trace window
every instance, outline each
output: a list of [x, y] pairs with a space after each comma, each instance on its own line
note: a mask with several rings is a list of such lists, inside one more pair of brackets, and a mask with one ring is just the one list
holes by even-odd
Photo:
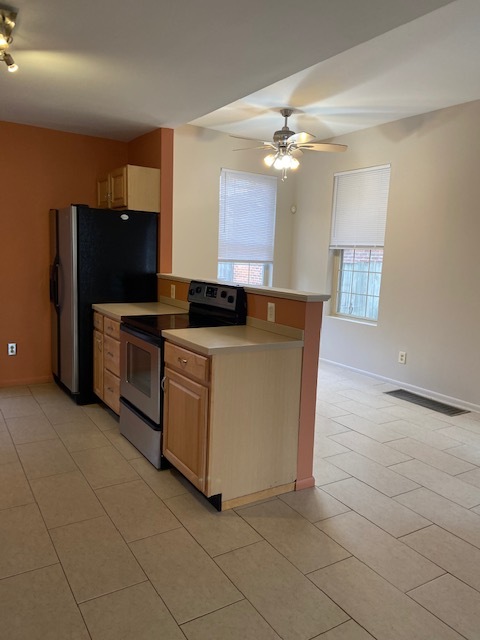
[[220, 206], [219, 229], [218, 268], [217, 276], [219, 280], [226, 280], [240, 284], [263, 285], [271, 286], [272, 282], [277, 183], [277, 178], [268, 176], [237, 171], [222, 169], [220, 180]]
[[332, 227], [330, 248], [335, 250], [334, 287], [333, 305], [335, 315], [373, 321], [378, 320], [378, 315], [388, 197], [390, 176], [390, 165], [382, 166], [335, 174], [332, 219]]

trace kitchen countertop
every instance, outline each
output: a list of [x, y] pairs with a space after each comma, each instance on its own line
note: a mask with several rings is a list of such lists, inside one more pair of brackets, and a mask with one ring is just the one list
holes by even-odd
[[166, 330], [162, 331], [162, 335], [166, 340], [183, 347], [190, 349], [207, 356], [240, 351], [250, 351], [270, 349], [278, 349], [299, 348], [303, 347], [303, 341], [268, 331], [261, 330], [248, 325], [237, 325], [235, 326], [228, 326]]
[[148, 302], [144, 303], [116, 303], [94, 304], [92, 306], [94, 310], [110, 318], [120, 322], [123, 316], [146, 315], [157, 315], [176, 314], [184, 312], [183, 309], [178, 306], [171, 305], [159, 302]]

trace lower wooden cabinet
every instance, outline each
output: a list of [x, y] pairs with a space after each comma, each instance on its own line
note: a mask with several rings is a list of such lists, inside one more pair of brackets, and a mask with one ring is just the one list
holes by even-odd
[[164, 411], [163, 452], [166, 458], [200, 490], [216, 504], [220, 501], [224, 509], [260, 498], [292, 490], [296, 479], [302, 355], [302, 348], [276, 349], [231, 352], [221, 350], [210, 357], [205, 356], [166, 341], [165, 346]]
[[166, 367], [165, 372], [165, 386], [163, 450], [164, 454], [177, 469], [195, 486], [203, 492], [206, 487], [206, 462], [208, 387], [200, 384]]
[[120, 382], [119, 378], [120, 372], [120, 323], [98, 312], [94, 312], [94, 337], [93, 341], [94, 357], [94, 393], [117, 414], [119, 414], [120, 406]]

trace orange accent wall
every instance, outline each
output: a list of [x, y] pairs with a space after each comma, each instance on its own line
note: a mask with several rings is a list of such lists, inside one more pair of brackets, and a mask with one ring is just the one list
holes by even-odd
[[128, 160], [130, 164], [157, 168], [161, 169], [160, 185], [161, 189], [160, 219], [158, 244], [159, 248], [159, 259], [158, 270], [164, 273], [170, 273], [172, 269], [172, 241], [173, 219], [173, 149], [174, 133], [172, 129], [158, 129], [132, 140], [128, 145]]

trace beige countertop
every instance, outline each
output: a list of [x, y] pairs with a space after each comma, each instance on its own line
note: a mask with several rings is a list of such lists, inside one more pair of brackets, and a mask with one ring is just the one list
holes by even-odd
[[166, 340], [183, 347], [188, 348], [207, 356], [240, 351], [248, 351], [274, 349], [300, 348], [304, 346], [302, 340], [259, 329], [247, 325], [195, 328], [166, 330], [162, 331], [162, 335]]
[[116, 303], [94, 304], [92, 306], [94, 310], [107, 316], [119, 322], [123, 316], [146, 315], [161, 315], [181, 313], [184, 311], [177, 306], [170, 305], [160, 302], [149, 302], [145, 303]]
[[[247, 293], [262, 295], [271, 297], [275, 297], [301, 301], [304, 302], [322, 302], [327, 301], [331, 298], [331, 294], [326, 294], [273, 287], [242, 285]], [[182, 276], [178, 276], [174, 274], [166, 274], [158, 273], [157, 278], [161, 279], [174, 280], [181, 282], [189, 282], [193, 279], [200, 279], [213, 284], [219, 284], [219, 280], [212, 280], [208, 278], [191, 278]], [[234, 284], [236, 283], [223, 282], [220, 284]]]

